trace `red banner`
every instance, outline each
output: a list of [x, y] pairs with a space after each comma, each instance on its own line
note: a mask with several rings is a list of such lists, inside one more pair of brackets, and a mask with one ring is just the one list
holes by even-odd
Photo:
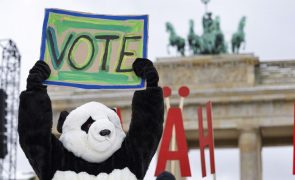
[[117, 107], [116, 110], [116, 112], [120, 120], [122, 126], [123, 128], [123, 122], [121, 114], [121, 112], [120, 108]]
[[[186, 177], [191, 176], [191, 174], [188, 156], [187, 142], [186, 141], [185, 132], [183, 122], [182, 113], [180, 108], [173, 107], [168, 110], [167, 118], [166, 123], [163, 134], [162, 141], [159, 152], [158, 161], [156, 169], [155, 176], [158, 176], [161, 172], [165, 171], [166, 164], [168, 160], [179, 160], [180, 165], [181, 175], [182, 177]], [[169, 148], [170, 143], [172, 136], [172, 132], [174, 126], [175, 130], [175, 133], [177, 145], [177, 150], [175, 151], [170, 151]]]
[[295, 175], [295, 102], [294, 104], [294, 117], [293, 132], [293, 175]]
[[212, 106], [211, 102], [208, 102], [206, 106], [207, 120], [208, 128], [208, 132], [206, 137], [204, 136], [203, 121], [202, 108], [200, 107], [198, 107], [198, 112], [199, 132], [199, 139], [200, 151], [201, 161], [202, 173], [202, 177], [205, 177], [206, 175], [206, 171], [205, 152], [205, 147], [209, 145], [210, 160], [211, 174], [215, 174], [214, 146], [213, 130], [212, 125]]

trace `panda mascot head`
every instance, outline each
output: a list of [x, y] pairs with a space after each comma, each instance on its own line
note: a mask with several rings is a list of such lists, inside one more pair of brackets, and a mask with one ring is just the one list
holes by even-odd
[[103, 104], [96, 102], [90, 102], [85, 104], [78, 107], [69, 113], [65, 111], [62, 112], [59, 119], [57, 129], [61, 133], [60, 140], [63, 144], [65, 148], [73, 153], [77, 156], [89, 162], [102, 162], [108, 158], [116, 151], [120, 148], [123, 141], [126, 135], [123, 130], [121, 125], [120, 120], [115, 110], [111, 109]]

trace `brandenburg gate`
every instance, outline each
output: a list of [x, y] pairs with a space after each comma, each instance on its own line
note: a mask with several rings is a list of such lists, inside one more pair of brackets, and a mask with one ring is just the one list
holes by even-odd
[[[234, 55], [199, 56], [185, 57], [159, 58], [154, 62], [159, 72], [161, 86], [169, 86], [172, 90], [172, 95], [170, 99], [171, 106], [178, 106], [179, 101], [178, 88], [184, 85], [189, 87], [190, 91], [190, 95], [184, 100], [183, 117], [186, 136], [189, 148], [198, 148], [198, 127], [196, 111], [198, 106], [202, 106], [209, 101], [212, 101], [213, 113], [214, 143], [216, 148], [231, 147], [238, 147], [240, 151], [240, 169], [241, 180], [262, 180], [262, 172], [261, 151], [263, 147], [270, 146], [291, 145], [293, 136], [293, 104], [295, 97], [295, 61], [260, 61], [259, 58], [251, 54]], [[57, 121], [59, 113], [63, 110], [71, 110], [84, 103], [91, 101], [99, 101], [111, 107], [115, 106], [120, 108], [123, 121], [123, 126], [124, 130], [128, 131], [131, 115], [130, 107], [133, 91], [127, 90], [88, 90], [50, 86], [48, 87], [53, 106], [54, 118]], [[56, 127], [56, 121], [53, 126]]]

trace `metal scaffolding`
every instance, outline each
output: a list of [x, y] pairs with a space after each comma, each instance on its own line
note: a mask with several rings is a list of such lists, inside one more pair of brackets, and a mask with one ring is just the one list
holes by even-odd
[[0, 88], [6, 92], [7, 96], [7, 113], [6, 118], [7, 122], [6, 126], [7, 130], [7, 145], [8, 153], [4, 159], [0, 159], [0, 179], [7, 179], [11, 180], [16, 179], [17, 150], [17, 128], [19, 96], [20, 86], [20, 66], [21, 56], [15, 43], [10, 39], [6, 39], [4, 40], [0, 40], [0, 50], [2, 51], [2, 55], [0, 59]]

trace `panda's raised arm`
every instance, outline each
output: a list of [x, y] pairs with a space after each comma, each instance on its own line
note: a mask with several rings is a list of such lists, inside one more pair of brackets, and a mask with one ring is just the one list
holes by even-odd
[[46, 179], [52, 176], [51, 162], [52, 160], [52, 146], [56, 146], [58, 140], [51, 134], [52, 122], [52, 111], [51, 102], [47, 92], [46, 86], [42, 85], [42, 82], [49, 77], [50, 71], [49, 67], [46, 63], [42, 61], [38, 61], [35, 65], [30, 71], [29, 75], [27, 79], [27, 90], [23, 91], [20, 96], [19, 115], [18, 130], [19, 134], [19, 138], [20, 144], [23, 150], [34, 170], [40, 179]]
[[146, 80], [147, 84], [147, 88], [154, 87], [158, 87], [158, 83], [159, 79], [158, 73], [156, 69], [153, 65], [153, 64], [150, 60], [141, 58], [137, 58], [133, 64], [133, 69], [135, 73], [137, 76], [142, 78]]
[[164, 110], [163, 96], [162, 89], [158, 85], [158, 81], [159, 79], [158, 74], [152, 62], [146, 59], [137, 59], [133, 65], [133, 69], [137, 75], [147, 80], [147, 86], [146, 90], [136, 91], [134, 94], [132, 105], [132, 117], [130, 127], [124, 142], [127, 151], [131, 156], [130, 162], [129, 166], [130, 170], [134, 172], [138, 179], [143, 179], [143, 178], [151, 160], [157, 149], [159, 142], [161, 138], [163, 128]]

